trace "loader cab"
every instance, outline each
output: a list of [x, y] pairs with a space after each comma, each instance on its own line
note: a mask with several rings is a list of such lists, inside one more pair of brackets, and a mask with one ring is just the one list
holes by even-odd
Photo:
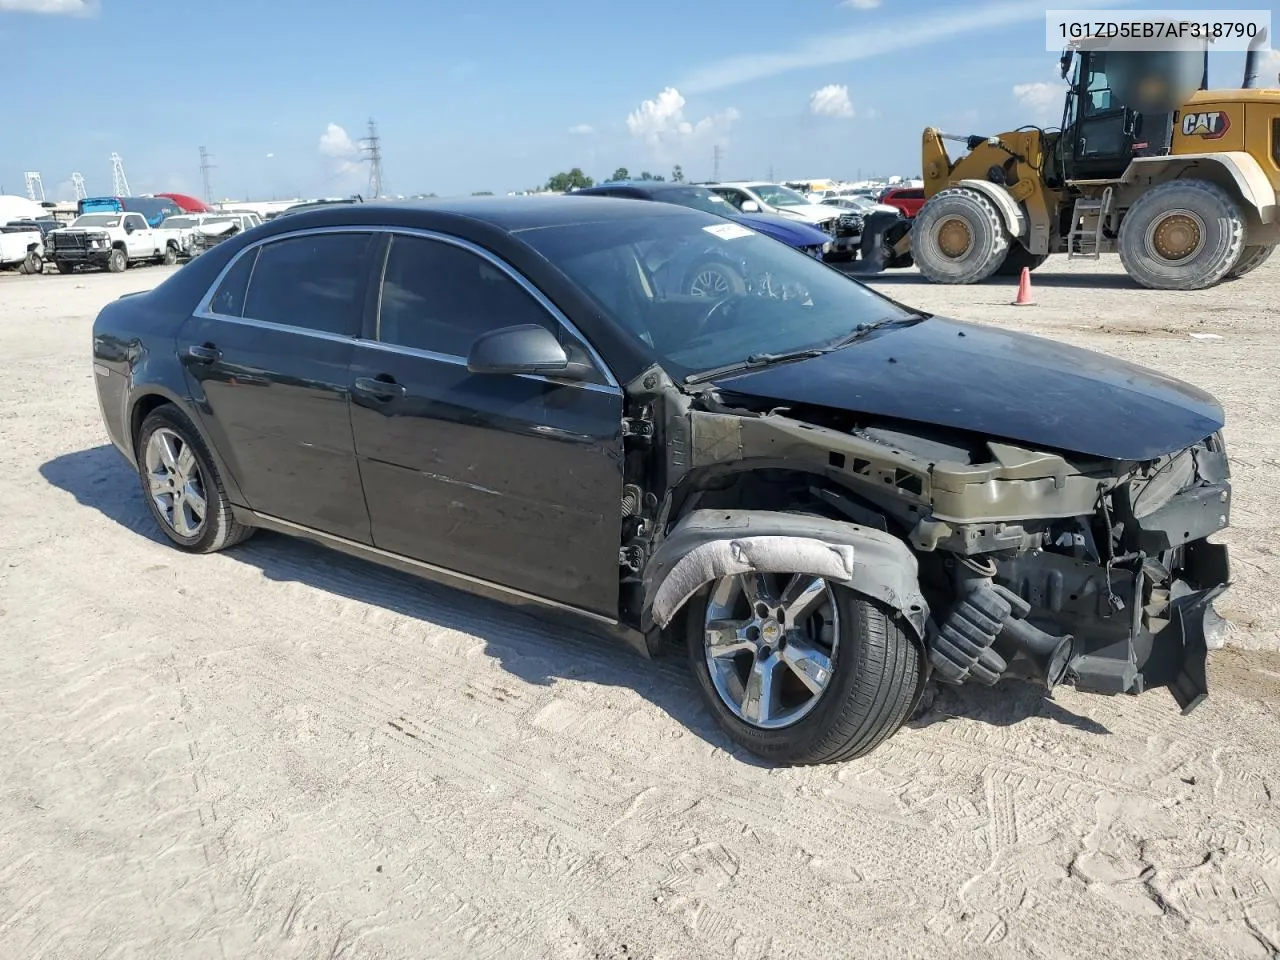
[[[1175, 112], [1140, 112], [1123, 98], [1132, 89], [1135, 77], [1162, 70], [1173, 77], [1174, 61], [1166, 55], [1164, 61], [1132, 51], [1081, 48], [1064, 52], [1060, 61], [1062, 74], [1070, 82], [1063, 115], [1060, 159], [1067, 179], [1080, 180], [1120, 178], [1134, 157], [1166, 156], [1171, 152]], [[1177, 54], [1185, 71], [1188, 56], [1207, 58], [1207, 53], [1199, 54]]]

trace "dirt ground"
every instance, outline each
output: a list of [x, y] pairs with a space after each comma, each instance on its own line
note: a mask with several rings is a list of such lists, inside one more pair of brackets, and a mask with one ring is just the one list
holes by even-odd
[[163, 267], [87, 276], [0, 277], [0, 499], [0, 958], [281, 958], [594, 958], [1063, 957], [1262, 958], [1280, 956], [1280, 478], [1279, 258], [1243, 280], [1211, 291], [1173, 295], [1135, 289], [1112, 265], [1050, 263], [1034, 274], [1035, 307], [1012, 308], [1013, 283], [941, 289], [907, 274], [873, 281], [891, 296], [934, 312], [1036, 332], [1143, 362], [1215, 392], [1225, 403], [1237, 496], [1229, 532], [1236, 582], [1219, 606], [1232, 625], [1228, 649], [1211, 655], [1211, 699], [1186, 719], [1166, 692], [1113, 700], [1060, 690], [1049, 700], [1028, 686], [951, 691], [867, 760], [829, 767], [770, 770], [737, 751], [709, 723], [680, 661], [652, 662], [481, 601], [269, 534], [219, 556], [189, 557], [160, 543], [126, 463], [107, 445], [93, 391], [88, 331], [101, 304], [164, 278]]

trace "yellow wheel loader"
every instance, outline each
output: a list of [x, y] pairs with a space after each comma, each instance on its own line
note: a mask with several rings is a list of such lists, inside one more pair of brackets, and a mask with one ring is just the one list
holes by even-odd
[[[1155, 289], [1200, 289], [1245, 275], [1266, 260], [1280, 239], [1280, 89], [1258, 89], [1259, 42], [1248, 51], [1242, 89], [1207, 90], [1208, 48], [1162, 53], [1108, 49], [1105, 42], [1091, 41], [1064, 50], [1059, 66], [1069, 85], [1060, 131], [1030, 126], [996, 136], [952, 137], [930, 127], [923, 132], [923, 162], [926, 202], [913, 221], [877, 213], [866, 218], [861, 251], [865, 272], [915, 264], [926, 278], [937, 283], [966, 284], [1039, 266], [1051, 253], [1086, 260], [1117, 252], [1126, 271], [1138, 284]], [[948, 156], [945, 140], [963, 141], [968, 152], [955, 161]]]

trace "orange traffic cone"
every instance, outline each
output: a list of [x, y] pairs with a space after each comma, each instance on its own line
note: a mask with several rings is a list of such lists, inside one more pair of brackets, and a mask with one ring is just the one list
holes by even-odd
[[1029, 268], [1024, 266], [1021, 271], [1018, 289], [1016, 298], [1011, 304], [1016, 306], [1033, 305], [1034, 301], [1031, 299], [1030, 278], [1030, 272]]

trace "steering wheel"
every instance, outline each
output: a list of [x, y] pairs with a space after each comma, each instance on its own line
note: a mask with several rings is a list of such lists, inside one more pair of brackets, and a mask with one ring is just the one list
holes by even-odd
[[742, 295], [730, 295], [715, 299], [697, 326], [695, 335], [700, 335], [733, 326], [733, 307]]

